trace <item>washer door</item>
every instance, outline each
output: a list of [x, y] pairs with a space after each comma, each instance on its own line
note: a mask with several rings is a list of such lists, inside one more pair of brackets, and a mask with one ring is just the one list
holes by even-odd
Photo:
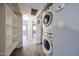
[[43, 51], [45, 54], [46, 55], [52, 55], [53, 53], [53, 45], [51, 40], [47, 37], [43, 37], [42, 44]]
[[44, 26], [48, 27], [51, 23], [53, 18], [53, 16], [51, 12], [47, 12], [45, 15], [43, 20]]

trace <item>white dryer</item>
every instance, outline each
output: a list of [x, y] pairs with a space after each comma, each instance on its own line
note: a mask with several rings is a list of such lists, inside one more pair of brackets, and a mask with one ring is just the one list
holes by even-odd
[[47, 33], [53, 33], [53, 14], [52, 10], [53, 6], [50, 6], [43, 14], [43, 21], [42, 19], [43, 25], [43, 33], [49, 32]]

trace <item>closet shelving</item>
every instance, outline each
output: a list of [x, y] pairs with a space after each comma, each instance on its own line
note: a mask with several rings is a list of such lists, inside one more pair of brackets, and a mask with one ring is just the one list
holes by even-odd
[[12, 12], [12, 11], [9, 7], [8, 5], [5, 6], [6, 10], [6, 55], [10, 55], [12, 52], [20, 42], [22, 37], [22, 18], [21, 20], [20, 16], [18, 16]]
[[[15, 48], [23, 47], [22, 46], [22, 17], [21, 12], [18, 16], [16, 13], [15, 14], [13, 10], [16, 10], [14, 11], [19, 12], [16, 7], [17, 7], [18, 7], [16, 3], [16, 6], [13, 4], [8, 4], [10, 5], [6, 4], [2, 4], [4, 3], [0, 4], [0, 56], [6, 56], [4, 55], [9, 56]], [[13, 8], [13, 9], [12, 10], [12, 8]]]

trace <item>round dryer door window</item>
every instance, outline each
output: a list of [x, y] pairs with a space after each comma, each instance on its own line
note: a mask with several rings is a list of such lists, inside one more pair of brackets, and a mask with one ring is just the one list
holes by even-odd
[[53, 44], [51, 40], [50, 41], [49, 37], [45, 36], [46, 37], [43, 37], [42, 43], [42, 47], [45, 54], [45, 55], [49, 55], [53, 54]]
[[44, 48], [45, 46], [46, 50], [49, 50], [50, 49], [50, 45], [48, 41], [48, 40], [45, 39], [44, 42]]
[[46, 27], [50, 25], [52, 21], [53, 17], [52, 13], [51, 12], [47, 12], [45, 15], [43, 21], [45, 27], [46, 25]]

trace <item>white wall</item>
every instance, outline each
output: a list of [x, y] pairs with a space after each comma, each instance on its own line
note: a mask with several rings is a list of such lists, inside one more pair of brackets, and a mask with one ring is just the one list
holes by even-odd
[[[54, 28], [53, 26], [54, 30], [54, 36], [55, 34], [54, 39], [55, 37], [54, 44], [54, 55], [67, 55], [65, 56], [72, 55], [79, 55], [79, 4], [75, 3], [77, 4], [65, 4], [65, 5], [64, 9], [60, 10], [62, 11], [56, 12], [56, 8], [57, 8], [59, 4], [53, 4], [53, 11], [52, 9], [53, 13], [53, 18]], [[61, 27], [57, 24], [59, 24], [60, 21], [62, 23], [63, 21], [63, 27]]]

